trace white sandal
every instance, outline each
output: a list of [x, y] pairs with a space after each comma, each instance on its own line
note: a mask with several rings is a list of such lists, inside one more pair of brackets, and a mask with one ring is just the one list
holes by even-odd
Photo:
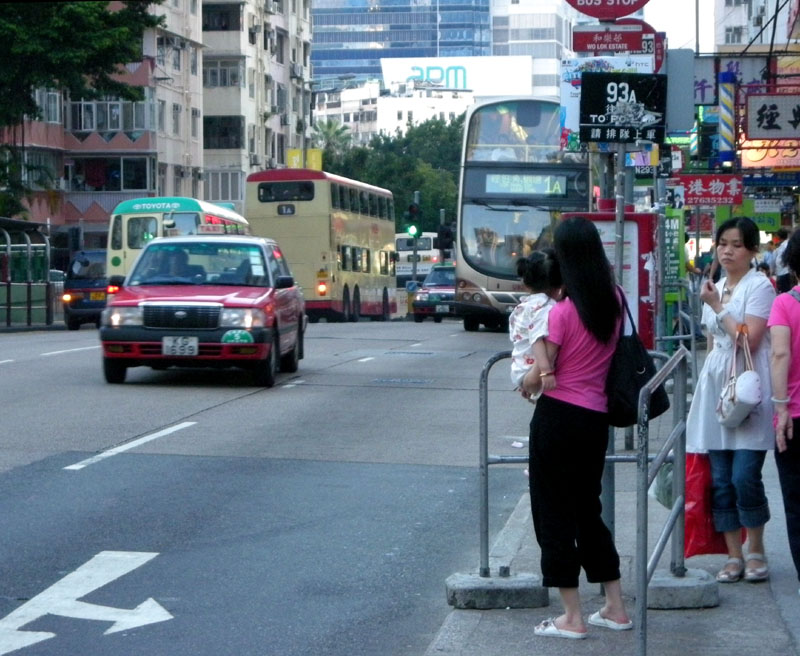
[[745, 561], [755, 560], [764, 564], [760, 567], [747, 567], [745, 570], [744, 577], [747, 582], [759, 582], [767, 580], [769, 577], [769, 570], [766, 557], [762, 554], [753, 552], [747, 555]]
[[[739, 581], [742, 577], [744, 572], [744, 562], [742, 558], [731, 557], [726, 560], [725, 565], [716, 575], [716, 581], [723, 583], [731, 583]], [[728, 569], [727, 565], [737, 565], [737, 569]]]

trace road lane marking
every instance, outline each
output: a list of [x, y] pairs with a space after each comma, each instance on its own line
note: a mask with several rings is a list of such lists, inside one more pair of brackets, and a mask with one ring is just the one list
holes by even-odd
[[422, 345], [422, 343], [414, 343], [416, 344], [411, 344], [410, 347], [417, 347]]
[[78, 619], [87, 619], [114, 623], [103, 633], [106, 635], [172, 619], [172, 615], [153, 599], [149, 598], [132, 610], [77, 601], [81, 598], [152, 560], [159, 553], [145, 552], [102, 551], [89, 561], [16, 609], [0, 621], [0, 656], [57, 636], [55, 633], [40, 631], [20, 631], [21, 627], [48, 614]]
[[3, 364], [15, 362], [14, 361], [13, 359], [6, 359], [8, 360], [4, 360], [0, 361], [0, 364]]
[[184, 422], [182, 423], [152, 434], [145, 436], [111, 449], [69, 466], [64, 467], [65, 470], [78, 470], [110, 457], [131, 449], [151, 441], [196, 424], [198, 422]]
[[372, 360], [375, 358], [370, 356], [371, 357], [366, 357], [356, 360], [359, 362], [367, 362]]
[[101, 345], [94, 345], [96, 346], [85, 347], [70, 349], [41, 353], [40, 356], [44, 357], [48, 356], [87, 350], [99, 349]]

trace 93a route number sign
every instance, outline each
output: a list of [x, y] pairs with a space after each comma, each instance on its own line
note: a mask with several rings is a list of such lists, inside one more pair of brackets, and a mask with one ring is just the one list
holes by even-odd
[[566, 0], [568, 4], [582, 13], [603, 20], [616, 19], [634, 13], [646, 5], [649, 0]]

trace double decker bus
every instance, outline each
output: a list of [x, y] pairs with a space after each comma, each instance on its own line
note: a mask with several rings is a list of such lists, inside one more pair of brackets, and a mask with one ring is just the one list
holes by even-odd
[[313, 323], [323, 317], [330, 321], [357, 321], [363, 316], [386, 321], [397, 308], [395, 281], [395, 227], [393, 198], [390, 191], [322, 171], [305, 169], [273, 169], [250, 174], [246, 181], [245, 212], [254, 234], [275, 239], [280, 244], [299, 286], [303, 286], [308, 317]]
[[560, 105], [557, 100], [526, 97], [510, 97], [472, 105], [467, 112], [461, 164], [456, 239], [456, 313], [462, 317], [465, 331], [477, 331], [481, 324], [492, 329], [505, 329], [510, 313], [526, 292], [516, 274], [516, 261], [534, 251], [552, 244], [552, 231], [562, 211], [588, 211], [590, 206], [588, 154], [561, 151]]
[[229, 207], [189, 197], [147, 197], [123, 201], [112, 211], [108, 235], [106, 276], [126, 275], [143, 248], [153, 238], [161, 236], [180, 236], [202, 234], [250, 234], [249, 224], [246, 219]]
[[[434, 265], [440, 263], [440, 252], [436, 243], [439, 234], [435, 232], [422, 232], [416, 238], [416, 258], [417, 262], [416, 273], [417, 282], [423, 281]], [[396, 240], [397, 259], [396, 268], [396, 280], [398, 288], [405, 288], [407, 282], [412, 279], [414, 258], [414, 238], [405, 233], [396, 233]]]

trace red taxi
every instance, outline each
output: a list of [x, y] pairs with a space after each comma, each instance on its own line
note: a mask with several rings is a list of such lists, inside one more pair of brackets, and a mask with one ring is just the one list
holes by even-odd
[[124, 383], [128, 367], [149, 366], [159, 370], [169, 367], [237, 367], [251, 371], [256, 384], [270, 387], [274, 385], [278, 371], [295, 372], [303, 355], [303, 338], [306, 322], [303, 297], [277, 244], [272, 240], [249, 236], [200, 235], [196, 236], [156, 238], [146, 245], [127, 277], [115, 276], [110, 279], [108, 304], [103, 312], [100, 331], [105, 379], [110, 383]]
[[455, 265], [435, 265], [426, 277], [421, 286], [415, 293], [413, 301], [413, 316], [415, 322], [421, 322], [427, 317], [432, 317], [435, 323], [440, 323], [444, 317], [455, 317]]

